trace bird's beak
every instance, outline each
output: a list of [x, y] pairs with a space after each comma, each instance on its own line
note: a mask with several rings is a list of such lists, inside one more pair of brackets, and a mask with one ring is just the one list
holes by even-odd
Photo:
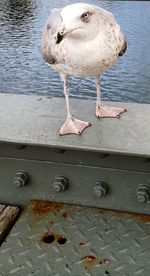
[[56, 43], [59, 44], [63, 39], [69, 35], [72, 31], [67, 31], [65, 27], [62, 27], [58, 33], [57, 34], [57, 39]]
[[57, 39], [56, 44], [58, 44], [65, 38], [69, 36], [72, 32], [76, 30], [76, 28], [74, 28], [70, 30], [68, 30], [64, 27], [63, 26], [57, 34]]

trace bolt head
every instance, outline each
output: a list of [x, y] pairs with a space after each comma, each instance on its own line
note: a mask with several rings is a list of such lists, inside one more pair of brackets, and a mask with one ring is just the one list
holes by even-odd
[[14, 177], [13, 180], [13, 185], [19, 188], [22, 187], [23, 187], [27, 184], [29, 184], [27, 183], [31, 180], [30, 179], [27, 173], [23, 171], [18, 171]]
[[56, 192], [61, 193], [59, 192], [64, 192], [67, 188], [69, 184], [67, 178], [66, 178], [62, 176], [56, 176], [54, 181], [53, 184], [53, 190]]
[[22, 187], [22, 182], [21, 181], [16, 179], [16, 181], [15, 179], [13, 183], [14, 185], [14, 186], [18, 187]]
[[54, 191], [60, 193], [58, 192], [63, 192], [64, 190], [64, 188], [62, 184], [60, 183], [55, 183], [54, 186]]
[[137, 198], [138, 202], [143, 203], [147, 201], [145, 196], [140, 194], [136, 196], [138, 197]]
[[100, 189], [98, 189], [97, 186], [94, 190], [94, 194], [95, 194], [97, 198], [98, 196], [98, 198], [103, 196], [103, 191]]
[[141, 203], [146, 203], [149, 199], [149, 194], [145, 191], [138, 191], [136, 194], [137, 201]]
[[95, 196], [99, 198], [105, 196], [107, 192], [108, 188], [107, 184], [106, 183], [102, 181], [100, 181], [96, 182], [96, 183], [93, 190], [95, 195], [97, 195]]
[[150, 187], [145, 184], [141, 184], [137, 187], [136, 194], [137, 195], [135, 195], [138, 202], [141, 203], [147, 203], [150, 199]]

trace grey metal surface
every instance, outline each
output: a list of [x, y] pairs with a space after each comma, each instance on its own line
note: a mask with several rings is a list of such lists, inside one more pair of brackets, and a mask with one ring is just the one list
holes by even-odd
[[[134, 171], [96, 166], [80, 165], [51, 162], [45, 161], [27, 160], [11, 158], [0, 158], [0, 180], [1, 178], [0, 187], [1, 191], [0, 198], [1, 203], [9, 202], [9, 204], [20, 205], [26, 205], [30, 199], [51, 200], [64, 203], [79, 204], [85, 206], [89, 206], [134, 212], [146, 214], [150, 214], [150, 199], [146, 202], [137, 202], [137, 188], [141, 184], [148, 186], [150, 186], [150, 172]], [[19, 170], [26, 172], [30, 180], [31, 181], [24, 186], [19, 186], [14, 185], [14, 178]], [[58, 192], [54, 189], [54, 185], [58, 179], [58, 176], [64, 176], [68, 181], [69, 185], [67, 185], [63, 192]], [[107, 192], [101, 197], [97, 197], [95, 194], [95, 185], [101, 181], [107, 184]]]
[[90, 100], [79, 100], [71, 99], [72, 109], [73, 114], [84, 120], [88, 120], [92, 123], [92, 127], [88, 128], [81, 136], [72, 135], [64, 137], [59, 137], [57, 134], [66, 117], [66, 107], [64, 99], [52, 99], [45, 97], [22, 96], [18, 95], [0, 95], [1, 110], [0, 123], [0, 141], [5, 142], [11, 142], [31, 144], [62, 148], [77, 149], [83, 150], [113, 153], [121, 153], [131, 155], [150, 156], [150, 145], [149, 141], [150, 137], [150, 118], [149, 120], [150, 105], [142, 104], [112, 103], [116, 106], [122, 106], [129, 111], [122, 115], [120, 119], [103, 119], [99, 120], [95, 118], [95, 102]]
[[[128, 104], [123, 104], [128, 108], [128, 112], [122, 116], [120, 120], [114, 119], [97, 120], [94, 115], [94, 111], [95, 107], [93, 101], [73, 100], [74, 109], [75, 115], [80, 110], [85, 120], [89, 118], [93, 124], [91, 128], [85, 131], [82, 136], [74, 136], [58, 137], [57, 131], [65, 118], [65, 101], [61, 99], [53, 99], [28, 96], [6, 95], [0, 95], [1, 106], [0, 127], [0, 191], [1, 189], [0, 198], [1, 203], [23, 206], [27, 205], [28, 201], [33, 198], [45, 200], [52, 200], [65, 203], [69, 203], [80, 204], [84, 206], [90, 206], [148, 214], [150, 214], [150, 197], [149, 193], [150, 185], [150, 147], [149, 138], [150, 134], [149, 113], [150, 105]], [[105, 183], [105, 187], [101, 187], [95, 186], [97, 182]], [[68, 181], [69, 185], [64, 185], [64, 180], [60, 183], [62, 177]]]
[[[46, 146], [38, 146], [40, 145], [35, 146], [26, 144], [22, 144], [10, 143], [2, 142], [4, 143], [0, 143], [0, 157], [16, 158], [21, 160], [24, 159], [28, 160], [47, 161], [66, 164], [92, 166], [100, 167], [104, 168], [123, 169], [134, 171], [145, 172], [150, 172], [150, 158], [141, 156], [134, 156], [122, 155], [117, 153], [111, 154], [100, 152], [96, 152], [89, 150], [90, 151], [84, 150], [79, 150], [75, 148], [74, 150], [69, 149]], [[21, 166], [21, 161], [20, 164]]]
[[100, 209], [83, 207], [36, 201], [32, 201], [22, 215], [6, 240], [3, 244], [0, 250], [0, 275], [3, 276], [29, 276], [33, 275], [46, 276], [65, 276], [69, 275], [76, 276], [146, 276], [150, 275], [150, 217], [126, 213], [109, 211]]

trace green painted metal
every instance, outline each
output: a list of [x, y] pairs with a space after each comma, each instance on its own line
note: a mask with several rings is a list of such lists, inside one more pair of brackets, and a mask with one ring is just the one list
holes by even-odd
[[30, 276], [34, 275], [43, 276], [65, 276], [69, 275], [74, 276], [146, 276], [150, 275], [150, 216], [145, 216], [119, 212], [114, 212], [100, 209], [83, 207], [78, 206], [46, 202], [32, 201], [23, 213], [6, 240], [3, 244], [0, 250], [0, 276], [6, 276], [10, 275], [19, 276]]
[[[149, 185], [150, 183], [150, 173], [145, 172], [133, 171], [96, 166], [91, 166], [68, 164], [44, 161], [30, 160], [10, 158], [4, 158], [0, 158], [0, 177], [1, 181], [0, 185], [1, 189], [0, 199], [1, 203], [10, 202], [8, 203], [23, 206], [27, 205], [28, 201], [33, 198], [47, 200], [52, 200], [60, 202], [79, 204], [85, 206], [90, 206], [135, 212], [139, 213], [150, 214], [150, 202], [146, 203], [137, 202], [136, 194], [138, 185], [142, 183]], [[26, 186], [17, 188], [13, 184], [13, 179], [18, 170], [23, 170], [29, 175], [30, 181]], [[67, 189], [61, 193], [54, 191], [55, 176], [63, 176], [68, 179], [69, 184]], [[94, 188], [98, 181], [102, 181], [106, 183], [108, 187], [107, 193], [104, 197], [99, 198], [95, 195]]]

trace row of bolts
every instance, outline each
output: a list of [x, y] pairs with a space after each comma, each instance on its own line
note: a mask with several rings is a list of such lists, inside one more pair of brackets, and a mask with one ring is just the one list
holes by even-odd
[[[137, 187], [135, 195], [136, 198], [139, 203], [146, 203], [150, 201], [150, 186], [149, 186], [145, 184], [139, 184]], [[56, 176], [55, 177], [53, 184], [53, 188], [54, 192], [59, 193], [63, 192], [68, 188], [69, 184], [69, 182], [67, 178], [63, 176], [58, 176], [60, 175]], [[13, 179], [13, 183], [16, 187], [20, 188], [25, 186], [30, 182], [30, 178], [28, 174], [24, 171], [18, 171], [14, 177]], [[107, 195], [109, 188], [108, 184], [103, 181], [97, 181], [95, 184], [94, 188], [93, 186], [93, 191], [96, 197], [99, 198], [105, 197]]]

